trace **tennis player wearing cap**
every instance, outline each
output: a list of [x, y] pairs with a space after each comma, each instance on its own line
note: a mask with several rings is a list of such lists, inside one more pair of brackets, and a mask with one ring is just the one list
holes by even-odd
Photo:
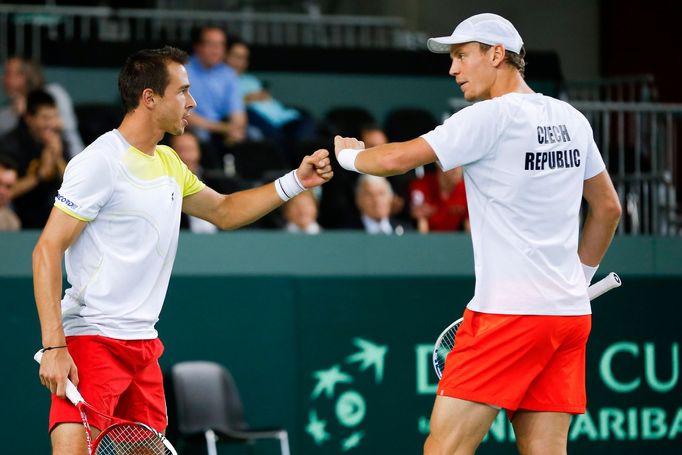
[[[468, 101], [481, 101], [459, 111], [429, 133], [408, 142], [388, 144], [364, 150], [362, 143], [352, 138], [335, 138], [336, 158], [344, 168], [367, 174], [390, 176], [436, 161], [445, 171], [463, 165], [469, 207], [476, 276], [475, 294], [467, 306], [454, 350], [448, 358], [431, 417], [431, 432], [424, 447], [427, 454], [469, 454], [475, 451], [500, 409], [505, 409], [512, 422], [521, 454], [565, 454], [570, 415], [585, 412], [585, 346], [591, 326], [591, 311], [586, 289], [611, 241], [621, 213], [620, 204], [586, 118], [568, 104], [532, 91], [524, 81], [524, 43], [512, 24], [496, 14], [479, 14], [461, 22], [450, 36], [429, 39], [430, 51], [451, 54], [451, 73]], [[579, 239], [579, 212], [583, 196], [590, 207]]]

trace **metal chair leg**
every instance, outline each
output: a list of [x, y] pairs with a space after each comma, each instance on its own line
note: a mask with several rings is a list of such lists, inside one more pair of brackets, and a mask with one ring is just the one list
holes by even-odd
[[288, 438], [288, 434], [286, 431], [282, 431], [284, 432], [281, 432], [279, 437], [280, 441], [281, 451], [282, 455], [290, 455], [290, 452]]
[[208, 455], [217, 455], [217, 446], [216, 444], [217, 438], [214, 431], [209, 429], [204, 432], [207, 446], [207, 451]]

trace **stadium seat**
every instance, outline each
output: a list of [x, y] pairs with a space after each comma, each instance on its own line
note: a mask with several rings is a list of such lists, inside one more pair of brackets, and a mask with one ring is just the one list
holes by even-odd
[[363, 125], [370, 124], [375, 122], [373, 115], [367, 109], [360, 107], [338, 107], [327, 112], [325, 116], [325, 122], [332, 138], [336, 134], [347, 137], [354, 137], [359, 138]]
[[287, 430], [281, 428], [271, 429], [251, 429], [244, 418], [243, 407], [234, 379], [226, 368], [214, 362], [204, 361], [187, 361], [175, 364], [171, 370], [170, 376], [179, 442], [184, 443], [203, 437], [208, 455], [217, 455], [217, 443], [221, 441], [245, 443], [263, 439], [274, 439], [279, 441], [282, 455], [290, 455]]
[[385, 123], [385, 132], [390, 142], [401, 142], [413, 139], [434, 129], [439, 124], [431, 112], [424, 109], [414, 108], [400, 108], [392, 110], [387, 116]]
[[259, 182], [272, 180], [272, 176], [279, 177], [285, 171], [289, 170], [289, 166], [281, 151], [277, 145], [273, 143], [265, 141], [246, 141], [237, 144], [230, 148], [228, 153], [234, 154], [236, 172], [238, 176], [246, 180], [254, 180]]
[[110, 104], [81, 104], [74, 107], [78, 123], [79, 132], [86, 147], [101, 135], [119, 126], [124, 116], [124, 112], [121, 106]]

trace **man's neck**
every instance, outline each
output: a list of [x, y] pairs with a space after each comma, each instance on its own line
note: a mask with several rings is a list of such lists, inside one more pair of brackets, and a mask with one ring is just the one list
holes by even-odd
[[531, 94], [535, 93], [527, 84], [517, 69], [514, 70], [500, 71], [497, 79], [491, 88], [490, 93], [490, 98], [494, 98], [511, 93]]
[[139, 108], [134, 111], [126, 114], [121, 124], [118, 129], [119, 132], [129, 144], [146, 154], [152, 156], [158, 143], [163, 137], [163, 131], [159, 130], [153, 123], [150, 118], [145, 115]]

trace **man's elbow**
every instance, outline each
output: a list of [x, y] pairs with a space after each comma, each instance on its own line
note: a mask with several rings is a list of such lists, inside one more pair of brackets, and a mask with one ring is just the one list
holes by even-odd
[[617, 224], [621, 218], [622, 214], [622, 208], [620, 202], [617, 198], [613, 198], [593, 208], [594, 215], [601, 219], [605, 221], [613, 224]]
[[236, 230], [240, 226], [235, 222], [234, 209], [230, 208], [232, 195], [228, 194], [220, 195], [220, 202], [214, 211], [215, 215], [212, 219], [208, 220], [222, 231]]
[[215, 225], [221, 230], [224, 231], [230, 231], [238, 229], [240, 226], [233, 223], [229, 220], [224, 220]]
[[622, 208], [620, 202], [616, 197], [614, 200], [612, 200], [607, 209], [609, 215], [612, 220], [616, 222], [619, 221], [622, 215]]
[[32, 263], [34, 267], [38, 262], [40, 258], [43, 254], [43, 246], [41, 242], [39, 241], [35, 246], [32, 252]]
[[35, 246], [32, 253], [32, 265], [34, 269], [39, 266], [46, 262], [47, 258], [48, 258], [56, 251], [54, 246], [47, 240], [41, 237]]

